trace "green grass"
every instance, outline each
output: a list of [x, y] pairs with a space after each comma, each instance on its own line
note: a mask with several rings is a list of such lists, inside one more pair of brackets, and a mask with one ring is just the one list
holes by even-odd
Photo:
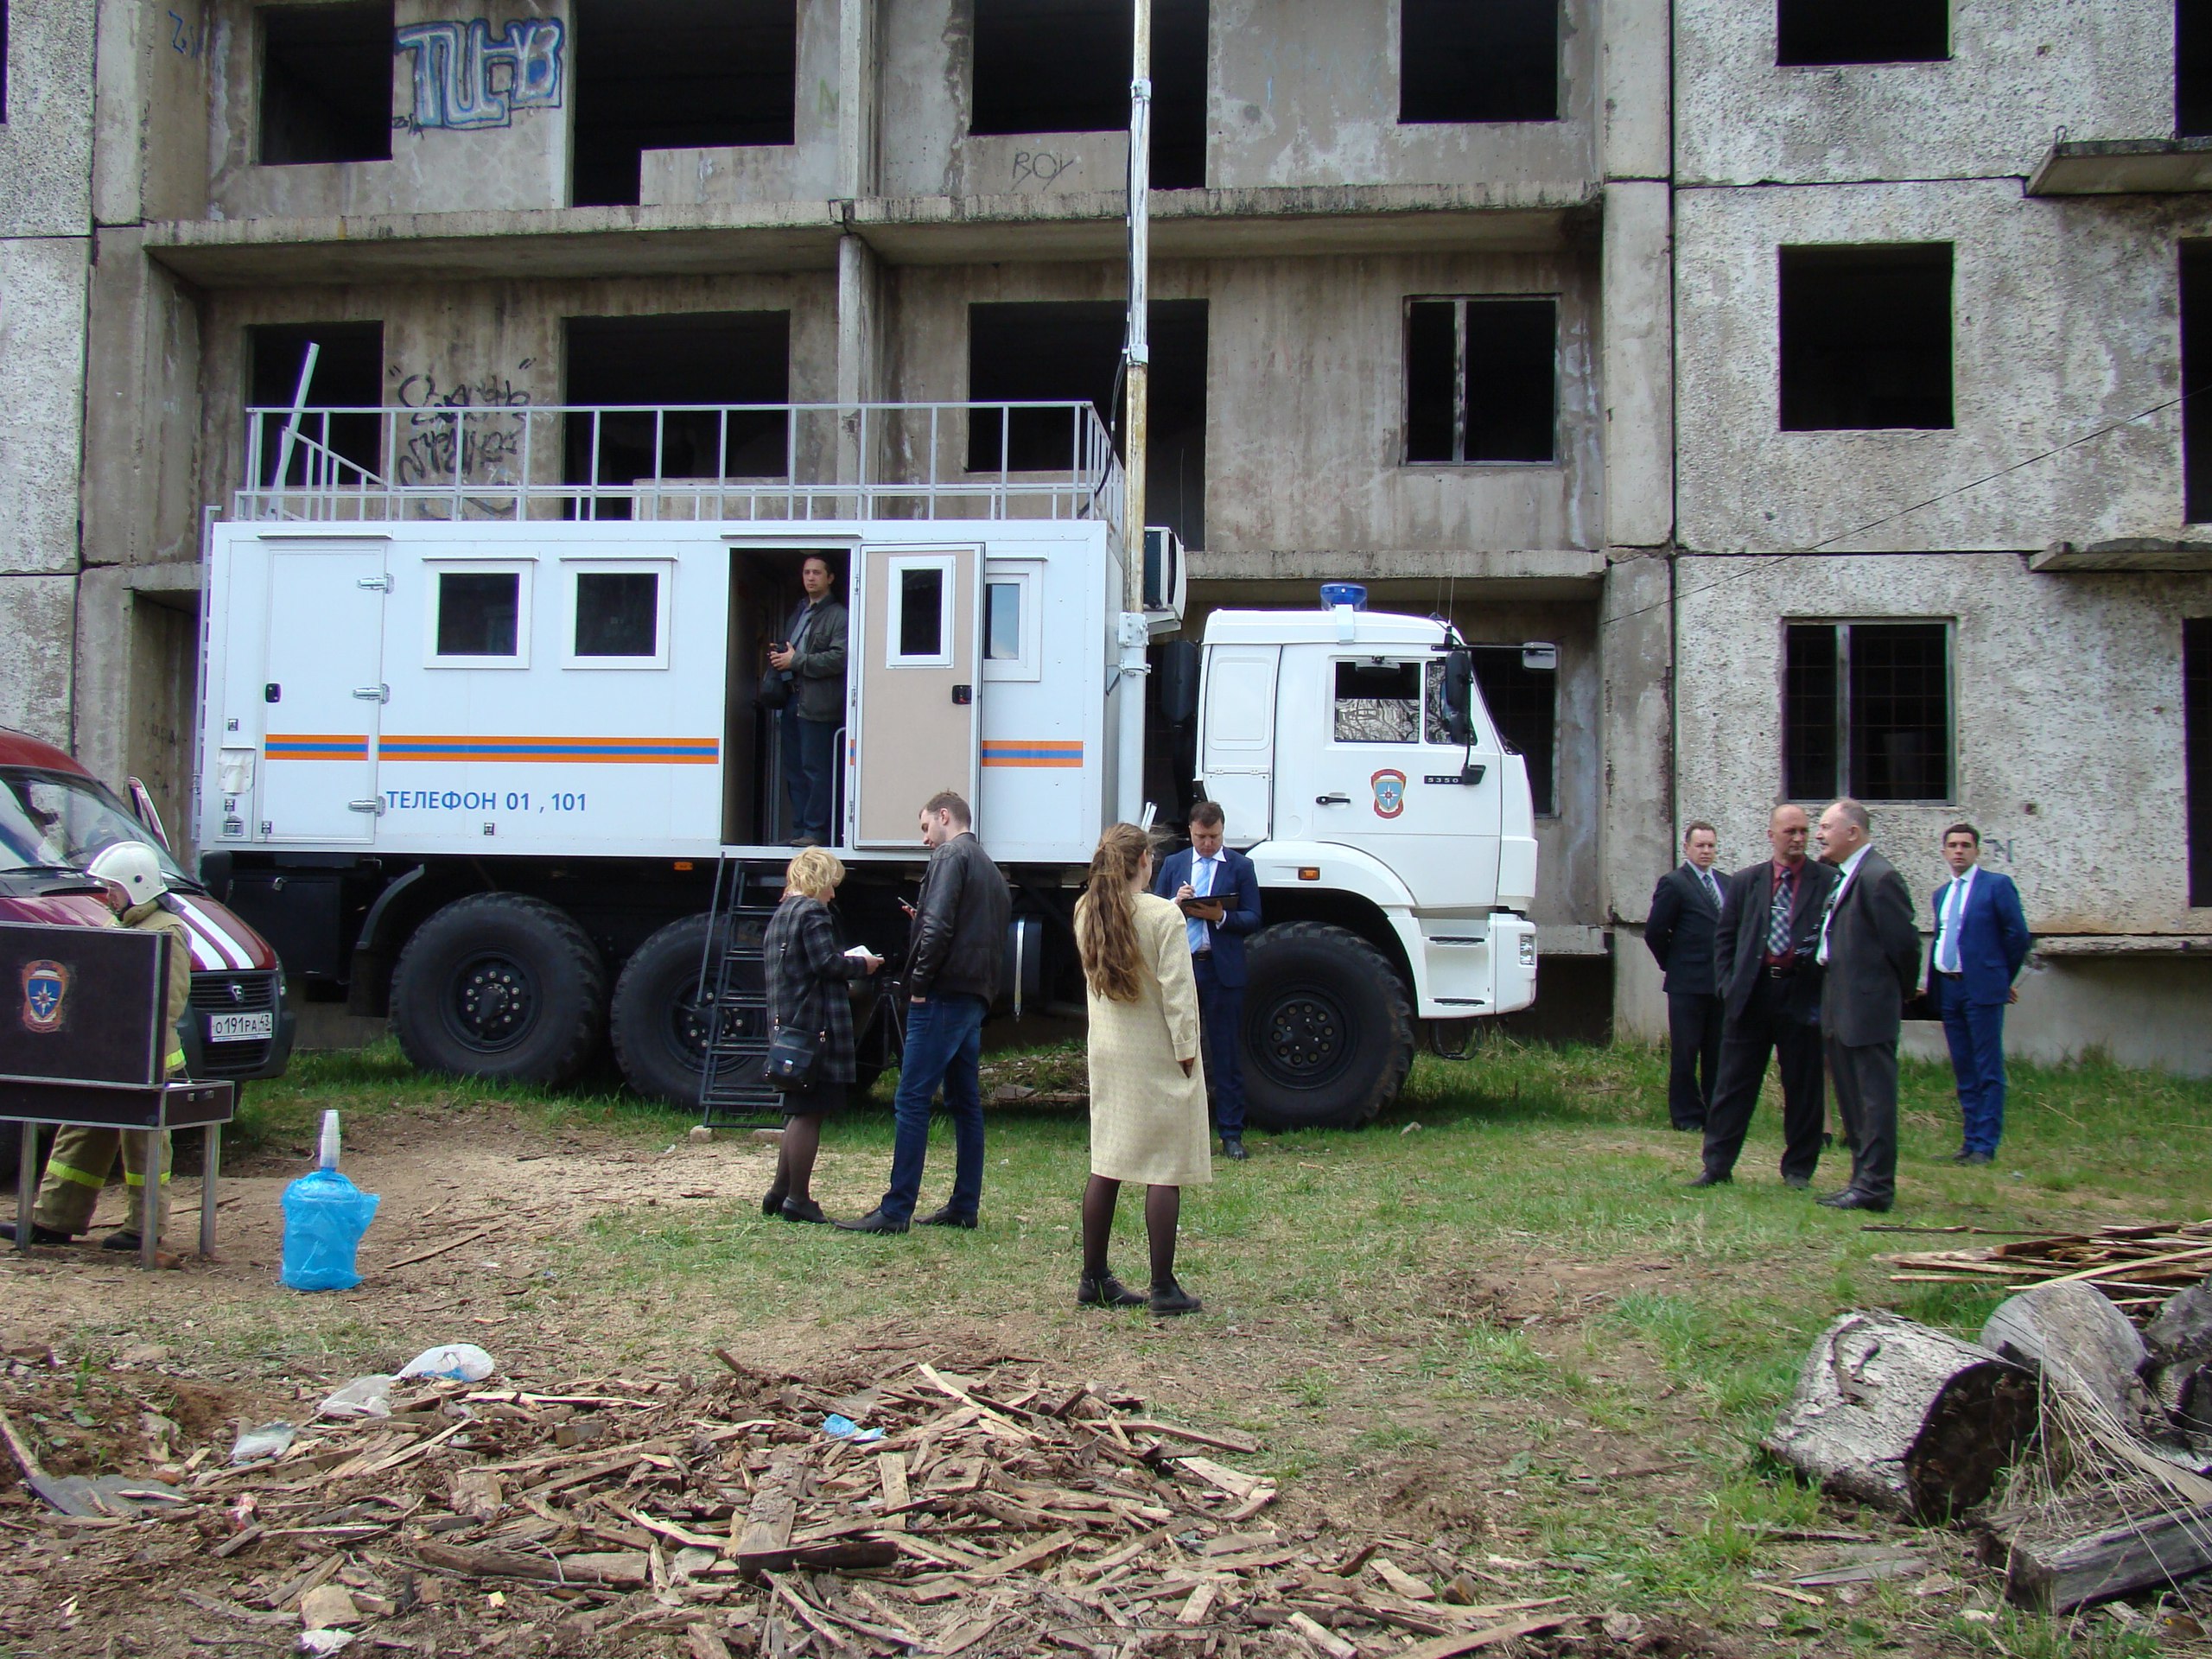
[[[1325, 1496], [1427, 1459], [1479, 1493], [1499, 1530], [1481, 1547], [1562, 1563], [1546, 1592], [1648, 1613], [1672, 1612], [1803, 1651], [1876, 1650], [1909, 1625], [1922, 1649], [2074, 1659], [2133, 1659], [2157, 1645], [2107, 1621], [1961, 1620], [1957, 1596], [1917, 1600], [1896, 1586], [1872, 1586], [1857, 1606], [1807, 1607], [1745, 1590], [1780, 1569], [1773, 1533], [1838, 1524], [1835, 1509], [1757, 1455], [1814, 1335], [1845, 1308], [1883, 1305], [1963, 1334], [1975, 1332], [1997, 1298], [1964, 1287], [1891, 1285], [1881, 1255], [1960, 1242], [1938, 1236], [1876, 1232], [1778, 1184], [1778, 1103], [1763, 1102], [1733, 1188], [1690, 1192], [1695, 1141], [1665, 1130], [1663, 1056], [1636, 1046], [1553, 1050], [1491, 1039], [1462, 1064], [1422, 1058], [1402, 1099], [1369, 1131], [1253, 1137], [1254, 1159], [1185, 1193], [1181, 1269], [1210, 1312], [1180, 1328], [1070, 1306], [1088, 1129], [1080, 1108], [992, 1106], [983, 1227], [975, 1232], [877, 1240], [763, 1220], [747, 1192], [698, 1210], [613, 1210], [591, 1219], [560, 1282], [516, 1304], [589, 1340], [594, 1308], [624, 1306], [623, 1356], [695, 1357], [705, 1343], [741, 1340], [766, 1312], [834, 1337], [855, 1324], [1015, 1317], [1033, 1323], [1033, 1341], [1107, 1344], [1136, 1381], [1155, 1365], [1211, 1395], [1198, 1409], [1265, 1437], [1263, 1462]], [[1902, 1083], [1900, 1202], [1890, 1224], [2053, 1230], [2116, 1219], [2195, 1219], [2212, 1210], [2212, 1086], [2091, 1062], [2056, 1070], [2016, 1065], [2001, 1160], [1986, 1169], [1950, 1166], [1958, 1131], [1948, 1067], [1907, 1062]], [[690, 1121], [606, 1086], [549, 1093], [416, 1077], [388, 1045], [348, 1056], [302, 1056], [289, 1078], [249, 1090], [243, 1141], [276, 1151], [305, 1145], [324, 1106], [360, 1117], [502, 1104], [548, 1133], [587, 1125], [644, 1143], [677, 1140]], [[829, 1129], [817, 1192], [834, 1213], [865, 1209], [880, 1190], [892, 1141], [888, 1081]], [[1080, 1048], [987, 1058], [987, 1071], [1049, 1090], [1080, 1079]], [[1142, 1276], [1141, 1206], [1123, 1204], [1114, 1258], [1126, 1277]], [[1674, 1481], [1600, 1478], [1616, 1462], [1687, 1465]], [[950, 1178], [950, 1144], [933, 1137], [926, 1204]], [[320, 1354], [346, 1339], [340, 1326], [297, 1339]], [[1840, 1186], [1846, 1160], [1830, 1154], [1815, 1190]]]

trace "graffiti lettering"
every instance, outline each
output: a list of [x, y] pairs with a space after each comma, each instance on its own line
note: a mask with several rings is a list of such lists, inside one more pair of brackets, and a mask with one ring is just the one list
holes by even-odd
[[556, 19], [514, 20], [496, 40], [486, 19], [448, 21], [407, 25], [394, 31], [395, 52], [412, 53], [413, 115], [395, 118], [395, 125], [415, 130], [477, 130], [510, 126], [514, 111], [558, 108], [562, 103], [564, 26]]
[[166, 15], [174, 23], [172, 48], [181, 54], [197, 57], [200, 51], [200, 41], [192, 35], [187, 19], [174, 10], [167, 10]]
[[[457, 460], [462, 481], [486, 483], [509, 482], [501, 469], [520, 454], [527, 416], [500, 414], [502, 410], [526, 408], [531, 401], [528, 391], [506, 378], [491, 376], [441, 391], [434, 374], [415, 374], [400, 382], [396, 401], [410, 411], [393, 464], [394, 480], [403, 486], [434, 485], [454, 481]], [[525, 359], [518, 367], [526, 371], [534, 359]]]
[[1019, 188], [1026, 181], [1049, 188], [1064, 173], [1079, 167], [1080, 157], [1060, 156], [1052, 152], [1016, 151], [1014, 156], [1011, 172], [1011, 186]]

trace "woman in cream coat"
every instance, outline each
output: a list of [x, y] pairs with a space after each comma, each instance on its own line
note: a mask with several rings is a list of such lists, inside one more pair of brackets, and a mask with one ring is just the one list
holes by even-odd
[[[1109, 1306], [1148, 1306], [1156, 1315], [1197, 1312], [1202, 1304], [1180, 1287], [1173, 1271], [1182, 1185], [1211, 1179], [1205, 1089], [1200, 1062], [1200, 1016], [1184, 916], [1177, 906], [1148, 893], [1153, 861], [1147, 837], [1136, 826], [1119, 823], [1107, 829], [1094, 855], [1085, 893], [1076, 909], [1076, 931], [1085, 975], [1089, 1016], [1088, 1055], [1091, 1100], [1090, 1175], [1082, 1205], [1084, 1256], [1078, 1303]], [[1148, 1297], [1130, 1291], [1108, 1267], [1108, 1246], [1119, 1189], [1123, 1181], [1144, 1183], [1152, 1282]]]

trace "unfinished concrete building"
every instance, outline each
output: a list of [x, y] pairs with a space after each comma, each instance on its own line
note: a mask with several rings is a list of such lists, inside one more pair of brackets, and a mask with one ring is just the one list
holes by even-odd
[[[2184, 524], [2212, 514], [2212, 422], [2175, 406], [2195, 345], [2212, 376], [2211, 269], [2192, 255], [2208, 161], [2201, 3], [1958, 5], [1945, 0], [1154, 0], [1153, 512], [1190, 544], [1193, 631], [1217, 605], [1308, 604], [1320, 579], [1364, 580], [1380, 606], [1449, 613], [1480, 646], [1484, 690], [1538, 791], [1546, 1021], [1580, 1035], [1664, 1027], [1655, 974], [1636, 932], [1686, 817], [1715, 819], [1732, 862], [1756, 857], [1768, 800], [1857, 790], [1916, 888], [1933, 886], [1942, 825], [1976, 819], [2048, 940], [2014, 1048], [2114, 1052], [2212, 1071], [2202, 1020], [2212, 905], [2212, 580]], [[1122, 0], [16, 0], [0, 149], [0, 721], [65, 740], [111, 780], [136, 772], [172, 810], [186, 794], [202, 521], [272, 465], [246, 443], [246, 409], [289, 403], [312, 340], [311, 404], [429, 412], [456, 406], [1110, 397], [1121, 328], [1128, 55]], [[380, 475], [452, 469], [435, 419], [329, 436]], [[634, 457], [541, 456], [592, 483], [634, 476]], [[764, 436], [747, 470], [835, 464]]]

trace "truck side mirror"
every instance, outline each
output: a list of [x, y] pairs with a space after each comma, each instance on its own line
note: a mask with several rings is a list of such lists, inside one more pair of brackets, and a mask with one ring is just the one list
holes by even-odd
[[1455, 648], [1447, 653], [1445, 660], [1443, 710], [1448, 733], [1452, 741], [1471, 746], [1477, 741], [1471, 714], [1473, 673], [1471, 654], [1465, 648]]
[[135, 816], [141, 825], [164, 851], [172, 850], [159, 813], [148, 788], [137, 776], [131, 776], [125, 780]]

